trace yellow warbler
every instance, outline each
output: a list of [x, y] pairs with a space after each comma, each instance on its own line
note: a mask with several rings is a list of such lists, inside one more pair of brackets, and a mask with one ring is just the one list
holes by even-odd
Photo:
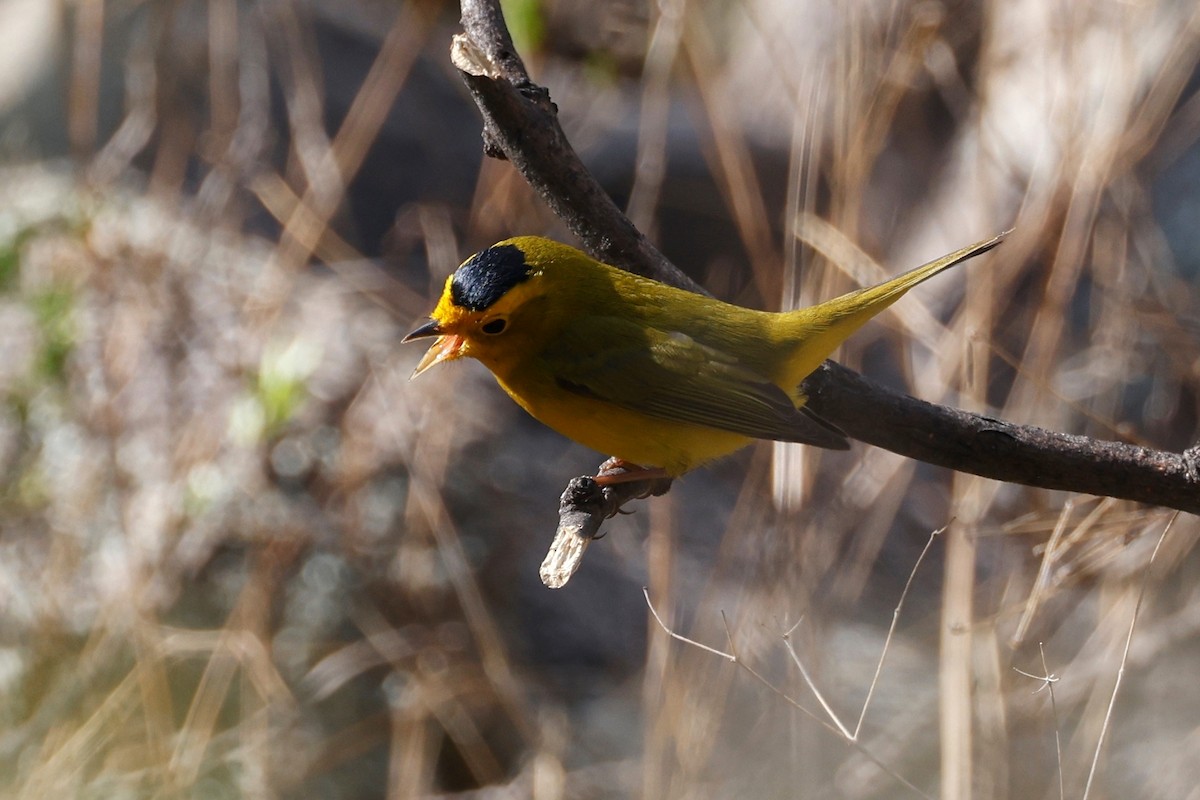
[[469, 356], [485, 364], [509, 395], [535, 418], [571, 439], [621, 460], [631, 477], [676, 476], [761, 438], [843, 449], [849, 445], [843, 432], [808, 411], [799, 384], [848, 336], [915, 285], [998, 244], [1006, 233], [946, 255], [877, 286], [861, 289], [811, 307], [778, 313], [748, 309], [682, 290], [600, 263], [572, 247], [540, 237], [519, 237], [505, 240], [470, 257], [449, 278], [430, 320], [404, 338], [438, 337], [414, 371], [413, 378], [438, 363]]

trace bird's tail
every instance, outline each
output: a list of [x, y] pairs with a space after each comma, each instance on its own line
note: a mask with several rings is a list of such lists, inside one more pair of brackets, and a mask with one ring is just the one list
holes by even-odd
[[820, 304], [780, 315], [781, 338], [792, 342], [797, 354], [790, 366], [797, 384], [830, 355], [837, 346], [871, 318], [889, 306], [914, 286], [943, 271], [994, 248], [1008, 236], [1011, 230], [968, 246], [941, 257], [875, 286], [859, 289]]

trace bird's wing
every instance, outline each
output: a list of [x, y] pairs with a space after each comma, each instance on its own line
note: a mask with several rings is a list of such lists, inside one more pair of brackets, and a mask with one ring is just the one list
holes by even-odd
[[848, 449], [845, 434], [804, 407], [798, 407], [788, 394], [764, 376], [739, 364], [734, 356], [680, 333], [649, 328], [615, 317], [598, 318], [593, 315], [586, 326], [573, 326], [542, 354], [561, 388], [662, 419], [719, 429], [757, 438], [806, 443], [832, 449]]

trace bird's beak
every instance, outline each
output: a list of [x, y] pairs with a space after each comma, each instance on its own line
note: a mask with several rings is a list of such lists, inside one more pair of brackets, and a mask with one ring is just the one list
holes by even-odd
[[410, 381], [431, 367], [442, 362], [456, 359], [464, 356], [463, 349], [465, 341], [461, 335], [444, 333], [438, 320], [431, 320], [409, 333], [402, 341], [406, 343], [416, 339], [437, 336], [438, 338], [423, 357], [411, 375]]

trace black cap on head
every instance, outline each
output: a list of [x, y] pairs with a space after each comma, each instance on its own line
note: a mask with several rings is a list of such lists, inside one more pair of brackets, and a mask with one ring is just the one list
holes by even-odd
[[462, 264], [454, 274], [450, 288], [451, 298], [455, 305], [474, 311], [480, 311], [490, 307], [513, 287], [531, 277], [532, 271], [526, 262], [523, 251], [514, 244], [494, 245], [481, 251]]

